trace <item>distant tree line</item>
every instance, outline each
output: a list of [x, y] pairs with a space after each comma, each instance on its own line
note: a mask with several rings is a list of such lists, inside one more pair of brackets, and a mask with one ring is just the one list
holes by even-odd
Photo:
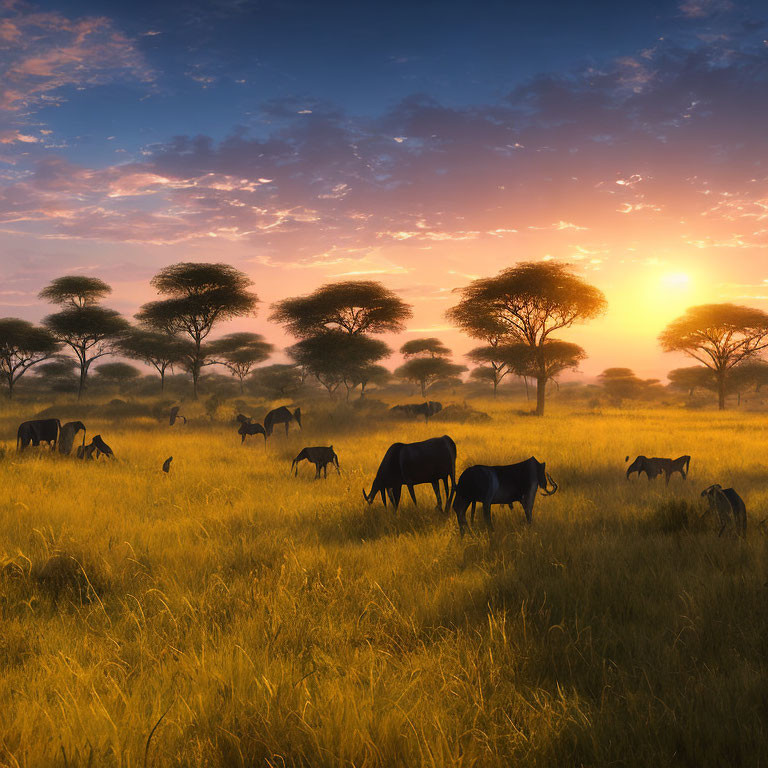
[[[334, 397], [340, 390], [348, 399], [356, 389], [363, 398], [369, 386], [383, 386], [395, 380], [411, 383], [424, 398], [435, 386], [459, 386], [468, 367], [452, 361], [452, 352], [436, 337], [413, 338], [399, 348], [405, 362], [392, 373], [382, 363], [393, 351], [378, 336], [403, 332], [413, 308], [377, 281], [343, 281], [324, 285], [308, 295], [286, 298], [272, 305], [269, 317], [296, 339], [285, 351], [292, 363], [265, 365], [275, 348], [259, 334], [240, 331], [209, 340], [211, 333], [227, 320], [256, 316], [259, 299], [248, 276], [227, 264], [182, 262], [162, 268], [150, 281], [159, 298], [141, 306], [132, 323], [104, 304], [112, 288], [99, 278], [70, 275], [55, 279], [38, 294], [57, 309], [38, 325], [16, 318], [0, 318], [0, 372], [10, 399], [20, 378], [34, 367], [40, 380], [56, 391], [76, 390], [78, 400], [86, 392], [92, 364], [113, 355], [144, 363], [157, 371], [161, 392], [169, 375], [185, 374], [191, 381], [193, 397], [197, 398], [203, 368], [220, 365], [234, 380], [242, 394], [247, 381], [278, 397], [286, 396], [311, 379]], [[604, 294], [574, 273], [568, 265], [555, 262], [524, 262], [458, 289], [458, 301], [446, 314], [453, 325], [481, 343], [466, 355], [475, 366], [469, 380], [488, 386], [494, 395], [506, 377], [516, 377], [536, 389], [536, 414], [544, 414], [548, 384], [586, 359], [585, 349], [558, 336], [575, 324], [596, 318], [607, 309]], [[722, 409], [727, 395], [768, 383], [767, 365], [757, 356], [768, 344], [768, 315], [757, 309], [727, 303], [693, 307], [664, 330], [659, 340], [664, 351], [686, 353], [700, 364], [669, 372], [670, 386], [693, 395], [696, 390], [715, 391]], [[603, 390], [613, 402], [651, 397], [663, 387], [657, 379], [641, 380], [628, 368], [608, 368], [598, 379]], [[118, 387], [140, 379], [139, 371], [125, 361], [101, 362], [95, 370], [100, 385]]]

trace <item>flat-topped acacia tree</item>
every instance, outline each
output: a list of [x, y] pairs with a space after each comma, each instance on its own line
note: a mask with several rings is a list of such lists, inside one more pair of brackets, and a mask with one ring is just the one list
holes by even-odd
[[1, 318], [0, 323], [0, 374], [5, 380], [8, 387], [8, 399], [12, 398], [15, 384], [30, 368], [52, 357], [61, 346], [47, 329], [38, 327], [25, 320], [14, 318]]
[[207, 353], [212, 363], [225, 366], [239, 381], [241, 395], [244, 391], [244, 379], [252, 370], [256, 364], [267, 360], [274, 350], [274, 346], [264, 340], [262, 335], [249, 332], [236, 332], [225, 336], [210, 343], [207, 348]]
[[253, 314], [259, 300], [256, 294], [248, 289], [254, 284], [244, 273], [229, 265], [221, 263], [200, 263], [182, 262], [165, 267], [152, 278], [151, 285], [165, 298], [144, 304], [136, 315], [137, 320], [143, 325], [157, 331], [188, 336], [192, 343], [188, 358], [188, 369], [192, 375], [194, 398], [198, 397], [198, 380], [206, 355], [201, 345], [216, 324], [222, 321]]
[[717, 388], [719, 409], [724, 410], [729, 375], [734, 367], [751, 358], [758, 352], [768, 346], [768, 314], [760, 309], [730, 303], [696, 305], [687, 309], [684, 315], [671, 322], [658, 338], [665, 352], [683, 352], [711, 370], [714, 375]]
[[154, 367], [160, 376], [161, 392], [164, 391], [166, 373], [173, 370], [173, 365], [182, 364], [185, 360], [185, 356], [191, 343], [171, 334], [134, 327], [119, 341], [120, 352], [129, 358], [141, 361]]
[[[573, 325], [596, 317], [605, 310], [607, 303], [601, 291], [588, 283], [572, 271], [569, 265], [552, 261], [548, 262], [525, 262], [504, 270], [494, 277], [477, 279], [460, 291], [463, 299], [448, 312], [448, 317], [462, 329], [477, 338], [484, 338], [493, 349], [517, 343], [527, 346], [531, 354], [533, 367], [531, 372], [537, 383], [537, 415], [544, 415], [547, 382], [564, 363], [569, 368], [573, 354], [554, 354], [558, 349], [564, 353], [565, 347], [556, 346], [568, 343], [553, 338], [554, 333]], [[502, 370], [509, 369], [501, 357], [489, 357], [488, 362]]]
[[61, 310], [44, 318], [43, 323], [56, 340], [70, 348], [76, 357], [79, 367], [78, 401], [82, 396], [91, 364], [99, 358], [113, 354], [120, 339], [129, 329], [128, 323], [117, 311], [101, 306], [99, 302], [111, 292], [111, 287], [98, 278], [82, 276], [64, 276], [54, 280], [40, 292], [39, 297], [61, 306]]
[[324, 285], [306, 296], [287, 298], [272, 305], [272, 312], [269, 319], [283, 325], [289, 333], [298, 338], [305, 338], [330, 330], [337, 330], [353, 335], [363, 334], [396, 333], [404, 330], [404, 322], [412, 316], [411, 308], [398, 296], [377, 281], [343, 281]]
[[[376, 281], [343, 281], [324, 285], [306, 296], [289, 298], [273, 304], [270, 319], [283, 325], [288, 332], [300, 340], [289, 352], [295, 361], [319, 380], [332, 396], [336, 388], [343, 382], [347, 388], [347, 397], [361, 379], [359, 373], [390, 354], [388, 346], [370, 338], [370, 334], [395, 333], [404, 330], [406, 320], [412, 316], [411, 307], [392, 291]], [[366, 340], [358, 344], [353, 341], [344, 341], [344, 336]]]

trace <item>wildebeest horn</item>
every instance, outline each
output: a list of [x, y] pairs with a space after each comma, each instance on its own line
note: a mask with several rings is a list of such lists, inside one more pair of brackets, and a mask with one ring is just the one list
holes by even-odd
[[370, 504], [372, 503], [372, 498], [369, 497], [369, 495], [367, 495], [363, 487], [362, 492], [365, 500]]
[[558, 489], [558, 484], [554, 481], [549, 473], [546, 473], [546, 477], [547, 481], [552, 485], [551, 491], [545, 487], [544, 492], [543, 490], [543, 495], [553, 495]]

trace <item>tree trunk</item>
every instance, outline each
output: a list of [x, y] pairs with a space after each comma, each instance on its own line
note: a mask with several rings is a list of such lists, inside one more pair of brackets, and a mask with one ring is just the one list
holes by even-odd
[[15, 382], [15, 381], [12, 374], [8, 379], [8, 399], [11, 400], [13, 395], [13, 389]]
[[493, 397], [496, 398], [497, 394], [498, 380], [496, 376], [494, 374], [493, 385]]
[[546, 377], [538, 376], [536, 380], [537, 384], [536, 394], [537, 396], [536, 415], [540, 416], [544, 415], [545, 405], [545, 392], [547, 380]]
[[526, 401], [530, 400], [529, 389], [528, 380], [527, 376], [523, 376], [526, 394]]
[[726, 397], [725, 386], [725, 371], [717, 371], [718, 387], [718, 402], [719, 410], [725, 410]]
[[161, 393], [165, 392], [164, 391], [165, 377], [165, 370], [164, 368], [160, 370], [161, 386]]
[[426, 398], [426, 391], [425, 380], [421, 380], [420, 384], [421, 386], [421, 394], [423, 398]]
[[85, 387], [85, 382], [87, 374], [87, 369], [86, 365], [81, 363], [80, 377], [79, 380], [77, 400], [80, 401]]

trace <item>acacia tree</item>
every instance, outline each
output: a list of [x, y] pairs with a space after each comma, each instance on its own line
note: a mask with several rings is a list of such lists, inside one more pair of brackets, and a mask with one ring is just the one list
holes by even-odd
[[[393, 292], [376, 281], [345, 281], [324, 285], [307, 296], [288, 298], [273, 305], [270, 319], [283, 325], [289, 332], [301, 340], [292, 348], [300, 356], [293, 359], [322, 382], [337, 382], [330, 386], [323, 384], [331, 395], [343, 381], [349, 394], [359, 382], [360, 367], [374, 364], [390, 354], [389, 348], [382, 342], [376, 342], [368, 335], [403, 331], [405, 321], [412, 316], [411, 308]], [[344, 343], [343, 336], [366, 339], [368, 344]], [[314, 353], [321, 349], [329, 359], [321, 361]], [[322, 380], [317, 373], [321, 368]]]
[[336, 330], [307, 337], [286, 350], [289, 356], [318, 380], [332, 398], [340, 385], [345, 385], [348, 400], [352, 391], [361, 381], [370, 365], [392, 353], [384, 342], [364, 335], [355, 335]]
[[485, 345], [471, 350], [466, 356], [476, 365], [489, 366], [493, 375], [482, 374], [492, 382], [494, 398], [496, 396], [498, 387], [502, 380], [511, 372], [504, 361], [500, 359], [497, 350], [504, 342], [508, 334], [506, 327], [494, 313], [493, 309], [482, 295], [480, 280], [474, 282], [460, 290], [462, 297], [458, 304], [446, 312], [447, 319], [471, 337], [484, 341]]
[[61, 306], [61, 310], [46, 317], [42, 322], [57, 341], [69, 347], [75, 355], [79, 368], [78, 401], [82, 396], [91, 364], [97, 359], [115, 353], [119, 341], [129, 328], [127, 321], [116, 311], [99, 305], [99, 301], [111, 292], [111, 287], [97, 278], [78, 276], [65, 276], [55, 279], [38, 296]]
[[716, 378], [719, 410], [725, 409], [728, 376], [734, 367], [751, 358], [758, 352], [768, 346], [768, 314], [755, 308], [728, 303], [693, 306], [687, 310], [684, 315], [670, 323], [658, 338], [665, 352], [683, 352], [711, 370]]
[[411, 308], [394, 293], [376, 281], [344, 281], [324, 285], [307, 296], [288, 298], [273, 304], [270, 320], [281, 324], [296, 338], [305, 338], [330, 330], [338, 330], [353, 335], [365, 334], [394, 333], [404, 330], [404, 322], [412, 316]]
[[296, 391], [300, 388], [303, 382], [301, 371], [296, 365], [284, 364], [274, 364], [256, 369], [249, 377], [250, 382], [256, 387], [266, 390], [271, 396], [280, 397]]
[[687, 391], [689, 398], [693, 397], [696, 389], [707, 389], [713, 391], [717, 391], [717, 386], [715, 377], [712, 370], [705, 366], [697, 365], [674, 369], [667, 374], [668, 379], [672, 388]]
[[120, 351], [129, 358], [141, 361], [154, 367], [160, 375], [161, 391], [164, 391], [166, 371], [173, 371], [173, 366], [182, 363], [188, 350], [184, 342], [177, 337], [166, 334], [133, 327], [120, 341]]
[[419, 385], [422, 397], [426, 397], [427, 390], [438, 381], [454, 378], [467, 370], [466, 366], [452, 363], [444, 358], [416, 357], [409, 360], [395, 370], [395, 375], [401, 378]]
[[46, 388], [56, 392], [75, 393], [78, 387], [77, 363], [70, 357], [56, 355], [48, 361], [41, 364], [34, 369], [34, 380], [39, 381]]
[[358, 375], [359, 383], [361, 387], [360, 397], [363, 398], [365, 395], [366, 389], [369, 384], [374, 384], [378, 386], [384, 386], [390, 382], [392, 378], [392, 373], [383, 365], [372, 363], [361, 368]]
[[12, 399], [15, 384], [30, 368], [52, 357], [57, 351], [60, 345], [47, 329], [38, 327], [27, 321], [16, 318], [1, 318], [0, 323], [0, 372], [8, 387], [8, 398]]
[[[603, 293], [572, 272], [568, 265], [554, 262], [526, 262], [504, 270], [494, 277], [476, 280], [462, 290], [462, 301], [448, 313], [450, 319], [472, 335], [477, 336], [482, 328], [489, 345], [497, 348], [510, 343], [524, 344], [535, 352], [533, 373], [537, 383], [537, 415], [544, 415], [548, 366], [557, 366], [555, 357], [541, 353], [547, 343], [554, 343], [553, 333], [595, 317], [605, 311], [606, 301]], [[472, 311], [478, 312], [476, 321], [470, 318]]]
[[255, 365], [267, 359], [274, 350], [273, 345], [265, 341], [260, 334], [245, 332], [236, 332], [223, 337], [209, 344], [207, 348], [207, 353], [213, 364], [220, 364], [229, 369], [239, 380], [241, 395], [244, 391], [243, 382], [244, 378], [249, 374]]
[[426, 390], [438, 381], [456, 377], [461, 373], [467, 370], [466, 366], [455, 364], [450, 361], [451, 350], [446, 347], [439, 339], [432, 337], [411, 340], [407, 342], [399, 349], [407, 361], [395, 371], [395, 375], [418, 384], [420, 388], [422, 397], [426, 397]]
[[418, 356], [427, 356], [433, 358], [439, 357], [444, 358], [450, 357], [452, 351], [444, 345], [440, 340], [434, 337], [428, 338], [419, 338], [411, 340], [402, 345], [400, 352], [407, 358]]
[[248, 290], [253, 283], [246, 275], [233, 267], [222, 263], [197, 263], [183, 262], [165, 267], [152, 278], [151, 285], [165, 298], [148, 303], [142, 306], [136, 317], [144, 325], [161, 333], [179, 334], [189, 337], [192, 344], [186, 365], [192, 377], [194, 398], [198, 398], [198, 383], [201, 369], [205, 361], [205, 352], [201, 345], [216, 324], [224, 320], [253, 314], [258, 300], [256, 294]]
[[95, 369], [95, 377], [98, 382], [108, 387], [116, 387], [122, 390], [128, 385], [135, 383], [141, 376], [140, 372], [133, 366], [124, 362], [103, 363]]
[[99, 303], [104, 298], [112, 292], [111, 286], [98, 278], [76, 275], [71, 275], [54, 279], [51, 283], [40, 291], [39, 297], [51, 303], [66, 307], [81, 308]]

